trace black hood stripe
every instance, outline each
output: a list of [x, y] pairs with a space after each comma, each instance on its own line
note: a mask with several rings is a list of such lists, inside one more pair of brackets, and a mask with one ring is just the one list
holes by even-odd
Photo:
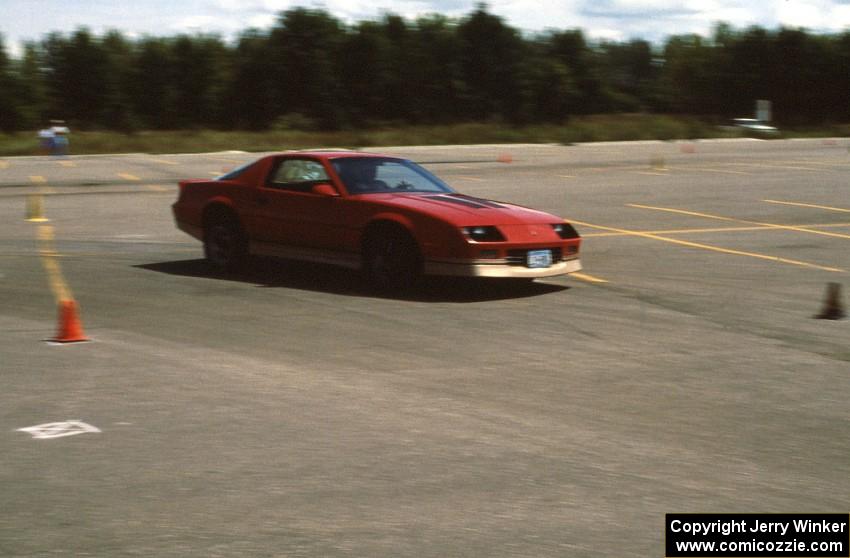
[[478, 209], [491, 208], [501, 208], [504, 207], [488, 200], [462, 195], [440, 195], [436, 196], [431, 196], [432, 199], [443, 201]]
[[504, 205], [485, 199], [472, 197], [467, 195], [459, 194], [458, 196], [468, 200], [476, 202], [490, 208], [498, 208], [500, 209], [505, 207]]

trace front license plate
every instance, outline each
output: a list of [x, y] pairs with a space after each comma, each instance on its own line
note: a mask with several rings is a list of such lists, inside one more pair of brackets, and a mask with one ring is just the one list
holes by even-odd
[[527, 253], [527, 260], [526, 265], [530, 268], [546, 268], [552, 266], [552, 254], [550, 250], [532, 250]]

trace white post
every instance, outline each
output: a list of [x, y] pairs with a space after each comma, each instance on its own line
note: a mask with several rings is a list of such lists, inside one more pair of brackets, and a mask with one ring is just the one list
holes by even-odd
[[755, 117], [757, 121], [764, 122], [770, 122], [772, 118], [772, 104], [770, 100], [756, 100], [756, 112]]

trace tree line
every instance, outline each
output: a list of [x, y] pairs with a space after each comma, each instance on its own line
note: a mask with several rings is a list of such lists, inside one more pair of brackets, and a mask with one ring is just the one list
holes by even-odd
[[232, 43], [214, 35], [129, 38], [114, 30], [98, 37], [83, 27], [70, 34], [51, 33], [40, 41], [25, 43], [21, 56], [11, 59], [0, 40], [0, 129], [7, 131], [35, 129], [51, 118], [61, 118], [77, 129], [110, 129], [128, 132], [141, 129], [336, 129], [385, 124], [435, 124], [476, 121], [499, 121], [508, 124], [561, 123], [576, 115], [627, 112], [645, 112], [690, 115], [717, 121], [751, 115], [756, 99], [772, 99], [776, 120], [794, 125], [850, 121], [850, 34], [813, 34], [801, 29], [734, 28], [719, 23], [711, 36], [677, 35], [655, 45], [645, 40], [591, 42], [580, 29], [554, 30], [528, 35], [512, 27], [482, 4], [460, 20], [432, 14], [412, 21], [393, 14], [349, 25], [320, 9], [295, 8], [282, 12], [270, 30], [247, 29]]

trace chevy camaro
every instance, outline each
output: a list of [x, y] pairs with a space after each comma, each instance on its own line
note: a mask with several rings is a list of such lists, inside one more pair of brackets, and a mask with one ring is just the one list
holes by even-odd
[[422, 274], [452, 276], [532, 279], [567, 274], [581, 269], [579, 256], [580, 236], [570, 224], [551, 214], [515, 205], [460, 194], [422, 167], [404, 158], [347, 151], [284, 152], [264, 157], [213, 180], [181, 180], [178, 200], [171, 206], [178, 228], [203, 242], [205, 257], [220, 270], [235, 270], [252, 254], [332, 264], [362, 269], [369, 281], [380, 287], [405, 287]]

